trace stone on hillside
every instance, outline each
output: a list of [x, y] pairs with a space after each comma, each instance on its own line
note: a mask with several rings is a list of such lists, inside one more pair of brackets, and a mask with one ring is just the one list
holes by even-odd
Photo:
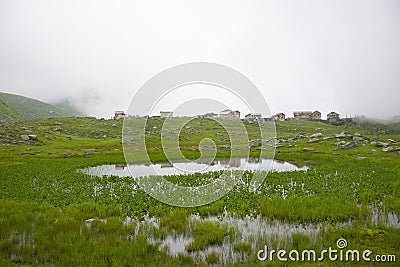
[[333, 135], [337, 138], [343, 138], [347, 137], [347, 134], [344, 132], [339, 133], [341, 134], [335, 134]]
[[382, 151], [387, 152], [392, 152], [398, 150], [396, 148], [390, 147], [384, 147], [383, 146]]
[[219, 150], [223, 150], [228, 151], [230, 150], [230, 146], [228, 145], [221, 145], [220, 147], [219, 145]]
[[357, 160], [364, 160], [368, 158], [364, 156], [363, 156], [362, 157], [358, 157]]
[[311, 147], [306, 147], [302, 149], [304, 150], [302, 151], [312, 151], [315, 149]]
[[323, 136], [323, 134], [319, 132], [320, 133], [316, 133], [310, 136], [310, 138], [322, 138]]
[[249, 146], [252, 147], [257, 146], [261, 146], [262, 142], [262, 140], [260, 139], [255, 139], [257, 140], [253, 140], [249, 141]]
[[314, 143], [320, 141], [320, 139], [314, 138], [310, 138], [308, 141], [308, 143]]
[[30, 139], [28, 135], [20, 135], [21, 139], [25, 141], [28, 141]]
[[349, 142], [345, 143], [347, 144], [341, 145], [342, 150], [343, 149], [346, 149], [353, 148], [357, 146], [357, 143], [353, 141]]
[[297, 133], [295, 137], [295, 139], [302, 139], [307, 138], [304, 134], [300, 133]]
[[385, 147], [389, 146], [389, 144], [384, 142], [375, 142], [374, 144], [378, 147]]
[[113, 123], [115, 124], [112, 124], [112, 127], [117, 127], [117, 124]]
[[37, 135], [31, 134], [27, 136], [30, 138], [28, 139], [33, 140], [37, 140]]
[[91, 151], [85, 151], [84, 150], [83, 155], [90, 155], [95, 154], [95, 152]]
[[360, 141], [364, 141], [364, 138], [358, 135], [359, 136], [354, 135], [353, 137], [353, 141], [360, 142]]
[[387, 139], [388, 142], [391, 143], [396, 144], [399, 143], [394, 140], [392, 139]]
[[78, 155], [75, 153], [68, 153], [66, 154], [60, 154], [61, 157], [70, 157]]

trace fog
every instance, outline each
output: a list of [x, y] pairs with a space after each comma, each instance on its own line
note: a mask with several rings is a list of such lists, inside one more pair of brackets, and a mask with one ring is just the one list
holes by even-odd
[[[229, 66], [246, 75], [259, 89], [266, 99], [273, 113], [283, 112], [290, 116], [296, 110], [320, 110], [324, 115], [333, 110], [344, 116], [364, 115], [369, 117], [386, 118], [400, 114], [400, 2], [396, 0], [268, 1], [43, 1], [0, 0], [0, 91], [19, 94], [52, 103], [63, 101], [67, 99], [87, 115], [110, 118], [115, 110], [126, 110], [135, 92], [152, 76], [170, 67], [189, 62], [213, 62]], [[221, 95], [221, 103], [233, 109], [241, 109], [240, 105], [234, 101], [226, 103]], [[193, 105], [194, 112], [204, 112], [204, 105]], [[174, 103], [178, 105], [181, 99], [177, 96]]]

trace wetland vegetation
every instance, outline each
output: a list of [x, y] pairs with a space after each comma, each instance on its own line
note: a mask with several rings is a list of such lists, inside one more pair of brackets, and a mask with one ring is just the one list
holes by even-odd
[[[276, 148], [275, 159], [292, 163], [299, 167], [308, 166], [307, 170], [287, 172], [270, 172], [261, 187], [250, 193], [248, 189], [253, 172], [246, 169], [234, 189], [219, 200], [204, 206], [188, 208], [173, 207], [162, 203], [146, 194], [130, 177], [86, 175], [75, 170], [106, 164], [118, 165], [125, 163], [121, 141], [122, 121], [106, 120], [91, 118], [59, 118], [17, 122], [1, 122], [0, 183], [0, 265], [127, 266], [155, 266], [230, 265], [245, 266], [262, 264], [255, 254], [266, 245], [276, 248], [321, 250], [334, 245], [339, 238], [345, 238], [352, 249], [370, 249], [376, 254], [396, 255], [399, 262], [400, 228], [398, 216], [400, 212], [400, 126], [369, 123], [343, 122], [334, 125], [323, 122], [301, 121], [276, 122], [277, 137], [264, 144], [260, 142], [245, 152], [257, 158], [263, 145]], [[211, 138], [216, 145], [216, 158], [230, 157], [229, 137], [223, 128], [206, 119], [194, 119], [180, 133], [179, 147], [186, 158], [195, 159], [200, 157], [199, 143], [205, 138]], [[165, 162], [164, 149], [176, 150], [176, 147], [163, 147], [160, 142], [162, 119], [150, 118], [146, 142], [153, 164]], [[166, 177], [173, 183], [196, 186], [211, 181], [220, 175], [220, 170], [207, 173], [177, 174]], [[254, 122], [244, 122], [250, 140], [257, 140], [261, 136]], [[145, 159], [144, 150], [131, 150], [138, 165]], [[331, 261], [315, 262], [317, 266], [331, 266]], [[364, 262], [347, 262], [351, 265], [369, 264]], [[280, 266], [282, 262], [274, 261], [265, 263]], [[298, 261], [284, 264], [299, 265]], [[306, 267], [313, 262], [302, 262]]]

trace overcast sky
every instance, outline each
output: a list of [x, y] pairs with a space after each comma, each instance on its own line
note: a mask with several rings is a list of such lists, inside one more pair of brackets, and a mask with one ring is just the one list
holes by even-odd
[[[68, 99], [89, 115], [110, 117], [115, 110], [126, 110], [136, 90], [154, 75], [172, 66], [190, 62], [214, 62], [229, 66], [244, 74], [255, 83], [265, 97], [273, 113], [284, 112], [290, 115], [296, 110], [320, 110], [324, 115], [333, 110], [345, 115], [363, 114], [372, 117], [387, 118], [400, 113], [400, 0], [268, 1], [124, 1], [37, 1], [0, 0], [0, 91], [19, 94], [52, 103]], [[231, 109], [241, 108], [232, 104]]]

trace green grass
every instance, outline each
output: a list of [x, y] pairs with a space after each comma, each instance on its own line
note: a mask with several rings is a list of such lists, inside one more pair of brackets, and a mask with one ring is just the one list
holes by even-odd
[[216, 245], [222, 245], [225, 237], [232, 237], [234, 232], [230, 229], [223, 229], [221, 225], [217, 222], [207, 221], [202, 222], [195, 222], [193, 231], [194, 241], [186, 246], [187, 251], [204, 250], [209, 246]]
[[[194, 236], [194, 241], [186, 247], [190, 251], [200, 251], [211, 245], [221, 245], [225, 237], [232, 239], [234, 233], [217, 222], [196, 222], [194, 229], [189, 229], [188, 214], [197, 214], [204, 218], [210, 216], [222, 216], [224, 211], [240, 217], [250, 214], [261, 216], [263, 220], [282, 221], [299, 224], [320, 223], [327, 226], [318, 236], [316, 248], [332, 247], [340, 236], [346, 238], [352, 247], [370, 249], [377, 253], [390, 253], [398, 255], [400, 248], [400, 231], [396, 228], [371, 224], [371, 204], [381, 206], [384, 212], [400, 213], [400, 155], [396, 152], [386, 152], [368, 142], [351, 149], [341, 149], [334, 145], [334, 138], [308, 143], [307, 139], [291, 140], [300, 132], [308, 136], [320, 131], [325, 138], [344, 131], [350, 135], [342, 140], [351, 141], [354, 134], [359, 133], [368, 140], [375, 138], [385, 141], [390, 138], [400, 142], [400, 130], [394, 126], [374, 124], [346, 123], [335, 125], [319, 122], [300, 122], [296, 121], [276, 122], [279, 145], [274, 158], [312, 167], [306, 172], [269, 173], [261, 187], [254, 193], [249, 193], [248, 186], [253, 173], [245, 170], [241, 183], [220, 200], [200, 207], [180, 209], [158, 202], [140, 189], [131, 178], [106, 177], [91, 177], [75, 171], [79, 168], [104, 164], [116, 164], [125, 162], [121, 141], [122, 121], [102, 120], [91, 118], [59, 118], [16, 122], [2, 122], [0, 159], [0, 265], [8, 265], [14, 263], [24, 265], [36, 264], [71, 265], [170, 265], [194, 265], [192, 259], [184, 254], [174, 258], [147, 241], [145, 233], [129, 240], [137, 225], [125, 226], [122, 222], [126, 215], [140, 219], [145, 215], [154, 216], [160, 219], [160, 228], [149, 231], [155, 237], [164, 237], [169, 234], [180, 233]], [[228, 140], [225, 132], [215, 121], [196, 119], [184, 127], [179, 145], [187, 158], [195, 159], [201, 155], [198, 146], [203, 137], [211, 138], [218, 146], [227, 144]], [[150, 156], [155, 163], [166, 159], [162, 149], [155, 151], [151, 149], [156, 146], [160, 148], [159, 135], [161, 119], [149, 119], [149, 140]], [[171, 182], [183, 185], [200, 185], [218, 177], [219, 172], [208, 174], [178, 175], [166, 178]], [[236, 240], [233, 246], [236, 251], [249, 255], [248, 264], [257, 264], [255, 253], [247, 242]], [[309, 236], [293, 235], [293, 243], [287, 243], [288, 247], [309, 248], [310, 244]], [[260, 137], [254, 124], [244, 122], [251, 141]], [[145, 158], [144, 151], [139, 150], [132, 154], [132, 162], [141, 163]], [[107, 219], [107, 223], [94, 221], [90, 231], [86, 229], [85, 220], [90, 218]], [[19, 135], [32, 133], [38, 136], [37, 140], [23, 141]], [[206, 260], [209, 264], [220, 262], [218, 255], [210, 254]], [[230, 156], [232, 152], [219, 150], [216, 156], [223, 157]], [[334, 225], [352, 220], [352, 227], [338, 227]], [[306, 147], [313, 147], [312, 151], [302, 151]], [[257, 156], [259, 151], [255, 150], [249, 154]], [[329, 266], [329, 262], [324, 262], [320, 265]]]
[[73, 110], [70, 106], [68, 109], [65, 104], [62, 106], [55, 106], [30, 98], [18, 95], [0, 92], [0, 119], [10, 121], [21, 121], [25, 120], [45, 118], [56, 117], [71, 117], [80, 115], [77, 111]]

